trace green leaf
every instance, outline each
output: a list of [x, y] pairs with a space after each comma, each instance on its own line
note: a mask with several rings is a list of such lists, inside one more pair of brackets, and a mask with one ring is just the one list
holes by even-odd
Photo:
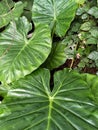
[[82, 24], [80, 29], [84, 31], [89, 31], [90, 30], [92, 26], [91, 22], [86, 22]]
[[[5, 94], [4, 99], [0, 105], [0, 129], [3, 130], [98, 130], [98, 78], [97, 76], [87, 75], [81, 75], [77, 73], [72, 71], [70, 72], [66, 70], [60, 71], [54, 74], [54, 88], [52, 92], [51, 91], [50, 92], [49, 85], [50, 78], [49, 71], [44, 69], [42, 70], [38, 70], [33, 73], [32, 74], [25, 77], [25, 78], [13, 83], [12, 84], [5, 87], [7, 90], [7, 94]], [[2, 91], [1, 89], [0, 92]]]
[[31, 11], [33, 3], [34, 0], [29, 0], [27, 1], [29, 2], [26, 1], [28, 0], [21, 0], [24, 4], [25, 3], [27, 2], [27, 4], [28, 5], [24, 8], [28, 11]]
[[20, 17], [21, 13], [22, 15], [23, 10], [26, 5], [26, 3], [23, 4], [21, 1], [16, 3], [12, 9], [12, 5], [11, 7], [7, 1], [2, 1], [0, 4], [1, 9], [0, 7], [1, 11], [0, 9], [0, 28], [6, 25], [11, 21], [18, 17]]
[[75, 0], [78, 4], [83, 5], [86, 0]]
[[35, 0], [33, 4], [32, 14], [33, 12], [32, 18], [34, 22], [35, 25], [40, 22], [41, 23], [46, 23], [50, 25], [52, 32], [56, 34], [61, 37], [65, 35], [65, 34], [69, 28], [71, 23], [75, 16], [76, 8], [77, 10], [78, 4], [74, 1], [76, 0]]
[[95, 6], [89, 9], [91, 10], [88, 11], [88, 15], [89, 14], [95, 17], [96, 18], [98, 18], [98, 7]]
[[95, 38], [91, 36], [90, 38], [86, 40], [86, 44], [97, 44], [98, 42], [98, 40]]
[[53, 69], [58, 67], [64, 63], [65, 63], [66, 59], [66, 56], [65, 51], [66, 45], [61, 43], [53, 43], [52, 49], [50, 54], [47, 60], [45, 61], [44, 66], [45, 67], [52, 70]]
[[95, 61], [98, 60], [98, 52], [94, 51], [90, 53], [88, 57], [90, 59]]
[[32, 19], [32, 12], [33, 0], [28, 0], [28, 3], [27, 0], [21, 0], [23, 3], [27, 2], [27, 5], [24, 9], [24, 11], [22, 15], [27, 17], [30, 22]]
[[[51, 37], [50, 30], [48, 26], [49, 25], [38, 25], [35, 30], [32, 37], [29, 39], [27, 38], [27, 34], [31, 28], [31, 25], [24, 16], [18, 20], [15, 21], [17, 22], [12, 22], [6, 30], [0, 34], [0, 56], [1, 54], [0, 61], [0, 81], [8, 83], [13, 82], [11, 81], [16, 80], [30, 73], [39, 67], [45, 60], [48, 56], [51, 50]], [[1, 53], [2, 51], [2, 55]]]
[[[95, 61], [96, 67], [98, 67], [98, 60]], [[98, 75], [98, 74], [97, 73], [97, 75]]]
[[3, 0], [1, 1], [0, 2], [0, 15], [5, 14], [5, 13], [10, 11], [11, 7], [12, 9], [14, 5], [14, 2], [11, 0]]
[[98, 27], [95, 27], [91, 29], [90, 32], [92, 36], [98, 39]]
[[88, 14], [84, 13], [81, 17], [84, 21], [86, 19], [89, 18]]

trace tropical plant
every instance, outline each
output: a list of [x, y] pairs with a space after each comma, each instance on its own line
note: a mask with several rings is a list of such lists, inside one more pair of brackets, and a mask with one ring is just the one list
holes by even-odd
[[[97, 55], [97, 53], [93, 48], [91, 53], [91, 50], [87, 43], [88, 52], [84, 47], [81, 51], [81, 44], [84, 40], [84, 36], [81, 40], [82, 35], [78, 35], [82, 32], [88, 34], [97, 40], [97, 31], [95, 27], [91, 30], [91, 23], [87, 21], [82, 24], [83, 21], [76, 23], [76, 15], [79, 11], [80, 8], [84, 8], [88, 2], [87, 0], [84, 5], [84, 0], [81, 1], [77, 0], [33, 0], [35, 1], [19, 0], [18, 2], [14, 0], [2, 0], [0, 3], [0, 64], [0, 79], [1, 83], [0, 88], [0, 130], [66, 130], [98, 130], [98, 77], [93, 75], [87, 74], [82, 74], [72, 69], [73, 63], [76, 56], [78, 57], [82, 55], [83, 60], [83, 51], [84, 51], [88, 59], [97, 61], [95, 54]], [[51, 70], [55, 69], [64, 63], [69, 59], [73, 59], [72, 60], [69, 70], [68, 68], [55, 72], [52, 76], [53, 79], [51, 81]], [[96, 8], [91, 7], [88, 12], [88, 15], [97, 18], [97, 14], [92, 13]], [[78, 32], [76, 36], [74, 32]], [[97, 22], [93, 22], [94, 25]], [[93, 60], [92, 55], [94, 55]], [[80, 14], [78, 18], [80, 18]]]

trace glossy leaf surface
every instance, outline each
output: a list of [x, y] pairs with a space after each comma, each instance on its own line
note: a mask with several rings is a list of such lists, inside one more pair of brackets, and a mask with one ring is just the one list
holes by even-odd
[[77, 9], [77, 2], [76, 4], [75, 0], [35, 0], [33, 4], [33, 8], [32, 10], [33, 16], [32, 18], [35, 24], [35, 25], [40, 22], [41, 23], [46, 23], [50, 25], [52, 31], [56, 34], [61, 37], [65, 35], [66, 32], [69, 28], [71, 23], [74, 18], [76, 9]]
[[64, 64], [67, 58], [66, 57], [65, 51], [66, 45], [61, 43], [62, 42], [58, 43], [53, 43], [51, 52], [49, 56], [46, 61], [45, 60], [44, 67], [45, 67], [51, 70], [58, 67], [63, 64]]
[[42, 69], [44, 70], [38, 70], [22, 79], [7, 86], [0, 87], [0, 93], [2, 93], [4, 97], [4, 99], [0, 105], [0, 129], [3, 130], [98, 130], [98, 77], [90, 75], [81, 75], [75, 72], [70, 72], [67, 70], [60, 71], [54, 74], [54, 88], [52, 92], [50, 91], [49, 86], [50, 75], [48, 70]]
[[13, 8], [13, 2], [12, 4], [11, 0], [6, 1], [4, 0], [0, 2], [0, 28], [6, 25], [11, 21], [18, 17], [20, 17], [20, 16], [23, 12], [23, 10], [26, 5], [26, 3], [23, 4], [22, 2], [17, 2], [14, 6]]
[[21, 18], [15, 22], [12, 22], [6, 30], [0, 34], [0, 68], [0, 81], [4, 82], [9, 83], [20, 78], [30, 73], [39, 67], [45, 60], [48, 56], [51, 50], [51, 37], [50, 30], [48, 26], [49, 25], [38, 25], [31, 38], [29, 39], [28, 40], [27, 35], [30, 29], [31, 29], [31, 25], [27, 20], [25, 17], [23, 17]]

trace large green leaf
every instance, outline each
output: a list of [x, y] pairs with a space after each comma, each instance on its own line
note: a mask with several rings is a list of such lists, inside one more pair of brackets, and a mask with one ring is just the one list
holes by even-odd
[[45, 67], [51, 70], [58, 67], [64, 63], [65, 63], [66, 59], [67, 59], [66, 56], [65, 51], [66, 45], [61, 43], [62, 42], [58, 43], [53, 43], [52, 49], [51, 52], [49, 56], [43, 65]]
[[30, 73], [39, 67], [45, 60], [48, 56], [51, 50], [51, 37], [50, 30], [48, 26], [49, 25], [38, 25], [35, 30], [32, 37], [29, 39], [27, 39], [27, 34], [30, 29], [31, 29], [31, 25], [27, 20], [25, 17], [23, 17], [21, 18], [15, 22], [11, 22], [10, 26], [2, 33], [0, 35], [0, 74], [0, 81], [4, 82], [9, 83], [14, 80], [16, 80]]
[[18, 17], [20, 17], [21, 13], [22, 15], [23, 10], [26, 5], [26, 3], [23, 4], [22, 2], [17, 2], [14, 6], [13, 8], [13, 2], [12, 4], [11, 0], [6, 1], [8, 0], [2, 0], [0, 3], [0, 28], [6, 25], [12, 20], [13, 20]]
[[0, 105], [0, 129], [3, 130], [98, 130], [98, 77], [90, 75], [81, 75], [75, 72], [70, 72], [66, 70], [61, 71], [57, 72], [54, 76], [54, 88], [52, 92], [50, 91], [49, 86], [50, 77], [49, 72], [49, 71], [44, 69], [42, 70], [38, 70], [33, 73], [32, 74], [27, 76], [23, 79], [21, 79], [11, 85], [1, 87], [0, 92], [1, 92], [4, 97], [4, 99]]
[[45, 23], [49, 24], [53, 32], [54, 32], [59, 36], [61, 37], [65, 35], [66, 32], [69, 28], [70, 24], [74, 18], [76, 9], [77, 9], [77, 2], [76, 4], [75, 0], [35, 0], [33, 6], [32, 12], [33, 14], [32, 18], [35, 24], [35, 25], [40, 22], [41, 23]]

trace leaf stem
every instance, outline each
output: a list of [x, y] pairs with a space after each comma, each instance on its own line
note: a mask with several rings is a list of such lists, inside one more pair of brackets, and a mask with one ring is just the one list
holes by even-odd
[[74, 63], [75, 58], [74, 60], [74, 58], [71, 60], [70, 69], [71, 71]]
[[[70, 67], [70, 71], [71, 71], [75, 60], [75, 54], [74, 57], [73, 56], [69, 69]], [[78, 49], [79, 43], [77, 42], [75, 47], [75, 51]]]

